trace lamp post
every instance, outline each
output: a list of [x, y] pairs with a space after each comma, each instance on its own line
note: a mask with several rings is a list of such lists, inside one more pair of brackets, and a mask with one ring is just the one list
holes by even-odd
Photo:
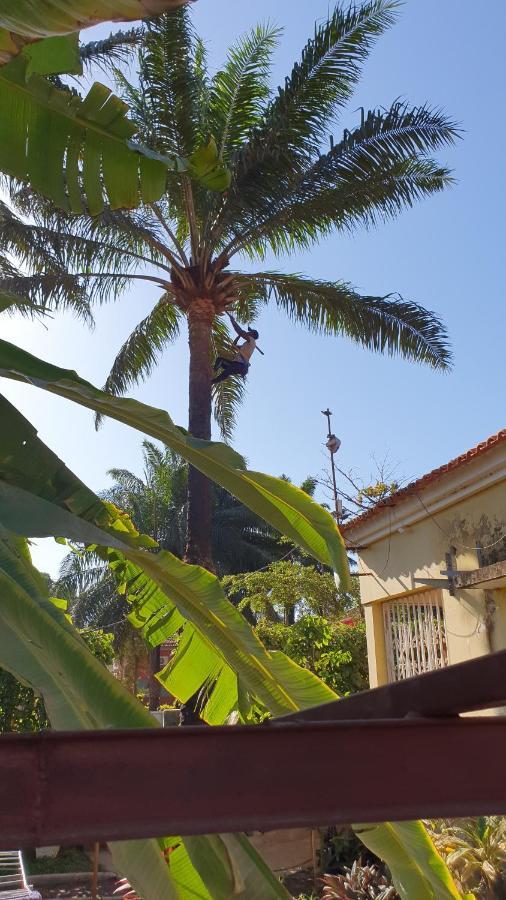
[[336, 471], [334, 459], [334, 455], [339, 449], [341, 445], [341, 440], [332, 433], [331, 424], [331, 418], [332, 412], [328, 408], [321, 413], [327, 418], [328, 428], [326, 446], [329, 451], [330, 456], [334, 503], [334, 516], [338, 525], [342, 516], [342, 502], [338, 495], [336, 477]]

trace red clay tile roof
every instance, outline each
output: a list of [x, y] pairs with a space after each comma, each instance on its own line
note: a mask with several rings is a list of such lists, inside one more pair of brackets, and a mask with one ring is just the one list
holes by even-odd
[[368, 509], [358, 516], [343, 523], [340, 530], [345, 534], [357, 526], [370, 519], [381, 514], [383, 510], [389, 508], [408, 497], [416, 493], [441, 477], [466, 464], [490, 450], [499, 444], [506, 442], [506, 429], [503, 429], [460, 456], [435, 469], [390, 495], [386, 501]]

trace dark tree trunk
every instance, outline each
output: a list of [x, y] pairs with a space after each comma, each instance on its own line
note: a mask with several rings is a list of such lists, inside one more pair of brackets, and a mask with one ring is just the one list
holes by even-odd
[[[198, 300], [191, 304], [188, 315], [190, 360], [189, 381], [189, 430], [193, 437], [209, 440], [211, 436], [211, 416], [212, 368], [210, 359], [212, 322], [215, 312], [214, 306], [210, 300]], [[212, 488], [208, 478], [190, 465], [188, 480], [188, 509], [186, 561], [213, 570], [212, 551]], [[184, 704], [181, 710], [181, 725], [204, 724], [197, 713], [197, 694]]]
[[158, 646], [149, 651], [149, 668], [148, 699], [149, 711], [159, 710], [161, 693], [161, 685], [156, 676], [161, 667], [160, 658], [160, 647]]
[[[209, 440], [211, 436], [211, 392], [212, 368], [210, 358], [211, 330], [215, 310], [211, 300], [200, 300], [191, 303], [188, 314], [190, 361], [189, 382], [189, 430], [193, 437]], [[188, 483], [188, 521], [186, 559], [189, 563], [201, 565], [209, 569], [213, 570], [211, 537], [212, 529], [212, 491], [210, 481], [201, 473], [190, 465]]]

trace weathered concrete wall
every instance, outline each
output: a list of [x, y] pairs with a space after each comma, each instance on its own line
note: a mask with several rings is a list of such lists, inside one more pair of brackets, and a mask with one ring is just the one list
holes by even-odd
[[315, 848], [317, 851], [319, 838], [317, 830], [312, 833], [311, 829], [300, 828], [298, 829], [285, 829], [266, 832], [256, 832], [249, 836], [250, 841], [272, 870], [278, 873], [297, 868], [311, 868], [313, 863], [313, 835], [316, 842]]
[[[384, 601], [415, 595], [425, 589], [415, 579], [442, 578], [440, 571], [446, 569], [445, 555], [453, 545], [456, 550], [456, 569], [467, 571], [506, 557], [506, 475], [506, 449], [504, 445], [489, 459], [466, 467], [444, 478], [444, 489], [438, 484], [383, 511], [378, 519], [359, 527], [346, 536], [359, 545], [359, 571], [368, 574], [360, 578], [361, 601], [365, 608], [371, 688], [388, 681], [382, 605]], [[447, 635], [448, 662], [452, 664], [496, 650], [506, 648], [506, 589], [487, 591], [478, 589], [458, 590], [453, 597], [443, 588], [442, 595]], [[482, 555], [475, 547], [485, 547]]]

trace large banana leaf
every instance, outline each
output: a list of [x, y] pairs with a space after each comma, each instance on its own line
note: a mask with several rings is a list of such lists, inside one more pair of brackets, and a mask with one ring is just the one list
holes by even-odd
[[40, 39], [69, 34], [104, 21], [132, 21], [163, 12], [181, 5], [186, 0], [103, 0], [99, 3], [93, 0], [36, 0], [2, 0], [0, 7], [0, 66], [17, 55], [27, 42], [38, 41], [46, 45], [41, 53], [48, 56], [55, 46]]
[[[63, 612], [50, 602], [45, 579], [32, 567], [26, 541], [7, 532], [0, 523], [0, 664], [42, 695], [53, 727], [59, 729], [156, 727], [156, 722], [146, 709], [124, 688], [90, 652]], [[246, 885], [251, 880], [253, 891], [249, 893], [238, 891], [236, 896], [245, 898], [264, 897], [268, 900], [288, 899], [288, 894], [266, 868], [262, 860], [241, 836], [202, 836], [198, 840], [182, 841], [178, 865], [167, 866], [157, 840], [148, 840], [111, 843], [111, 849], [117, 869], [126, 875], [137, 892], [147, 900], [183, 900], [194, 897], [228, 900], [232, 893], [217, 891], [216, 866], [206, 872], [206, 859], [215, 858], [222, 841], [225, 848], [233, 841], [230, 852], [220, 854], [220, 878], [222, 884]], [[194, 891], [197, 884], [202, 885], [202, 890]]]
[[[159, 676], [166, 689], [184, 703], [203, 687], [206, 698], [202, 716], [210, 724], [219, 724], [225, 721], [230, 712], [239, 708], [243, 718], [248, 718], [249, 708], [256, 699], [272, 713], [282, 715], [283, 711], [300, 709], [335, 699], [335, 694], [314, 675], [293, 663], [281, 653], [267, 651], [244, 618], [226, 597], [217, 578], [202, 568], [185, 564], [166, 551], [156, 554], [127, 550], [123, 556], [116, 551], [109, 553], [113, 569], [118, 573], [133, 607], [131, 622], [141, 629], [151, 646], [159, 644], [183, 627], [177, 652]], [[239, 700], [244, 691], [250, 696], [248, 708]]]
[[[88, 650], [63, 613], [49, 601], [45, 581], [31, 564], [26, 542], [9, 534], [0, 526], [0, 661], [2, 666], [42, 695], [53, 727], [60, 729], [72, 729], [107, 727], [152, 727], [155, 721]], [[155, 840], [137, 842], [135, 848], [123, 843], [111, 846], [119, 871], [125, 872], [140, 894], [150, 900], [168, 900], [179, 897]]]
[[152, 553], [143, 548], [155, 545], [152, 540], [137, 533], [126, 516], [102, 501], [80, 481], [38, 437], [34, 427], [0, 394], [0, 416], [3, 428], [0, 437], [0, 522], [10, 531], [29, 537], [61, 536], [85, 543], [116, 548], [103, 551], [118, 574], [132, 602], [135, 621], [142, 624], [152, 647], [184, 626], [180, 647], [164, 676], [167, 689], [184, 701], [204, 686], [209, 694], [206, 709], [210, 722], [214, 722], [228, 703], [227, 714], [239, 705], [239, 678], [243, 689], [273, 712], [281, 714], [334, 699], [334, 693], [308, 671], [286, 661], [286, 667], [292, 680], [298, 683], [297, 697], [305, 698], [305, 703], [295, 702], [285, 688], [280, 671], [282, 654], [271, 654], [266, 650], [242, 615], [227, 599], [216, 576], [199, 567], [185, 564], [167, 551]]
[[106, 21], [131, 21], [158, 14], [181, 5], [186, 0], [99, 0], [24, 0], [2, 0], [0, 7], [0, 26], [13, 32], [35, 38], [39, 38], [70, 33]]
[[[458, 900], [462, 896], [457, 889], [447, 865], [437, 852], [423, 824], [419, 821], [390, 823], [378, 825], [355, 825], [354, 829], [365, 845], [388, 864], [396, 889], [402, 898], [426, 898], [432, 900]], [[473, 895], [466, 895], [471, 900]]]
[[252, 510], [293, 541], [314, 558], [338, 572], [343, 586], [348, 585], [349, 573], [347, 556], [342, 538], [331, 515], [303, 491], [280, 479], [246, 469], [244, 459], [224, 443], [203, 441], [192, 437], [183, 428], [176, 426], [166, 412], [127, 398], [118, 398], [99, 390], [72, 371], [62, 369], [45, 362], [13, 345], [0, 340], [0, 375], [30, 383], [129, 425], [163, 442], [214, 481], [221, 485]]
[[30, 182], [34, 188], [67, 212], [98, 214], [107, 204], [113, 208], [130, 207], [159, 199], [165, 189], [167, 170], [179, 171], [186, 169], [186, 164], [177, 158], [155, 159], [129, 145], [128, 141], [136, 131], [136, 127], [126, 116], [128, 107], [106, 87], [98, 83], [94, 84], [85, 99], [58, 89], [39, 74], [29, 74], [30, 60], [23, 54], [0, 70], [0, 169], [11, 176]]

